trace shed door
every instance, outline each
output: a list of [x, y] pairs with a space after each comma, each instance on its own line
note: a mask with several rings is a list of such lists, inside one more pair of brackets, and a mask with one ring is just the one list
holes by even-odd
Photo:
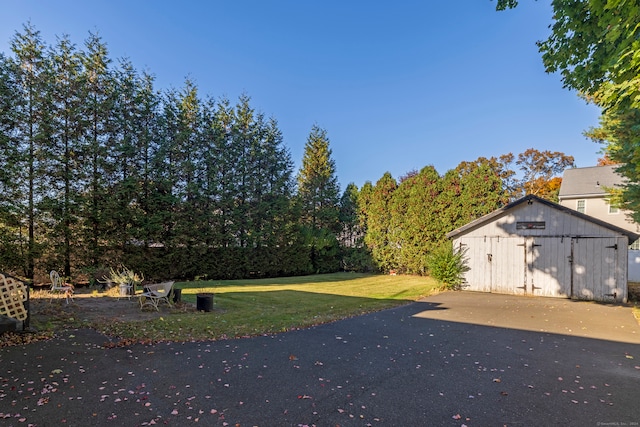
[[569, 297], [570, 293], [571, 273], [571, 239], [567, 238], [522, 236], [524, 237], [500, 238], [500, 245], [494, 244], [495, 257], [493, 275], [495, 280], [492, 286], [492, 292], [522, 295], [529, 295], [553, 297]]
[[524, 240], [520, 237], [515, 238], [507, 237], [486, 237], [464, 237], [459, 240], [461, 248], [465, 250], [465, 256], [469, 270], [465, 273], [466, 289], [476, 291], [515, 294], [525, 294], [525, 287], [526, 273]]
[[569, 298], [571, 294], [571, 239], [562, 237], [529, 237], [527, 240], [527, 292], [536, 296], [559, 297]]
[[512, 294], [525, 294], [526, 272], [526, 239], [519, 237], [502, 237], [493, 239], [492, 246], [491, 268], [493, 280], [491, 284], [490, 292]]
[[605, 300], [614, 298], [619, 299], [625, 296], [618, 277], [621, 270], [626, 268], [619, 255], [626, 247], [625, 238], [572, 238], [573, 265], [572, 296], [576, 298], [591, 300]]
[[464, 255], [469, 269], [465, 274], [466, 289], [475, 291], [490, 292], [492, 280], [492, 238], [488, 237], [464, 237], [460, 239], [460, 249], [465, 250]]

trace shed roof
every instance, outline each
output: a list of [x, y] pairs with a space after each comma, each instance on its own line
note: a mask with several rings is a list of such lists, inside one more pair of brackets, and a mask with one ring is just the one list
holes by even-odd
[[624, 178], [616, 171], [619, 165], [608, 165], [606, 166], [597, 166], [591, 167], [566, 169], [563, 174], [562, 182], [559, 192], [559, 198], [594, 196], [607, 196], [607, 188], [613, 188], [623, 186], [625, 182]]
[[630, 243], [640, 238], [640, 235], [612, 224], [555, 203], [538, 197], [534, 195], [528, 195], [524, 197], [508, 204], [502, 207], [459, 228], [447, 233], [446, 237], [450, 239], [465, 233], [466, 231], [485, 224], [505, 215], [514, 208], [530, 201], [544, 204], [552, 208], [574, 217], [580, 218], [593, 223], [617, 233], [628, 237]]

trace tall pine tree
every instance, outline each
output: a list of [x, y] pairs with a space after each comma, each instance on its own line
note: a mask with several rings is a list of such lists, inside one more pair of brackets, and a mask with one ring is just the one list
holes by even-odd
[[0, 246], [4, 248], [0, 253], [0, 264], [5, 270], [14, 271], [21, 271], [21, 216], [22, 208], [21, 203], [20, 180], [15, 178], [20, 176], [23, 164], [21, 160], [20, 141], [17, 137], [18, 120], [16, 108], [19, 104], [19, 88], [16, 81], [16, 71], [12, 63], [0, 52], [0, 165], [3, 165], [0, 169]]
[[18, 172], [14, 177], [20, 188], [18, 208], [21, 216], [25, 218], [26, 238], [24, 253], [23, 273], [26, 278], [33, 279], [36, 261], [41, 253], [41, 242], [37, 241], [35, 232], [39, 218], [36, 203], [41, 199], [43, 174], [38, 154], [46, 138], [44, 130], [48, 117], [47, 93], [51, 75], [49, 63], [45, 54], [45, 47], [40, 34], [31, 23], [23, 27], [23, 32], [17, 32], [11, 42], [11, 49], [14, 54], [13, 60], [16, 86], [18, 90], [17, 102], [13, 107], [16, 114], [15, 141], [20, 157], [19, 161], [21, 165]]
[[115, 83], [109, 67], [110, 61], [106, 44], [96, 35], [91, 33], [85, 43], [86, 50], [82, 56], [83, 70], [82, 79], [83, 83], [82, 104], [84, 108], [84, 138], [81, 167], [84, 190], [82, 194], [82, 204], [84, 209], [82, 237], [85, 242], [84, 263], [96, 268], [101, 262], [103, 250], [100, 244], [108, 239], [105, 227], [107, 220], [114, 211], [109, 207], [114, 198], [109, 196], [109, 188], [105, 178], [109, 177], [112, 170], [107, 163], [114, 151], [115, 141], [124, 135], [116, 133], [113, 127], [115, 111]]
[[395, 251], [398, 271], [414, 274], [426, 274], [426, 260], [429, 253], [444, 237], [446, 231], [442, 224], [446, 219], [443, 214], [442, 207], [438, 202], [438, 198], [441, 192], [441, 180], [439, 174], [433, 166], [426, 166], [417, 173], [411, 173], [399, 186], [394, 192], [390, 206], [391, 210], [390, 226], [389, 251]]
[[53, 225], [47, 229], [48, 241], [53, 244], [52, 267], [62, 269], [64, 275], [69, 277], [71, 273], [73, 242], [77, 241], [77, 228], [79, 195], [82, 191], [79, 173], [81, 161], [78, 154], [82, 152], [83, 135], [87, 125], [83, 107], [85, 100], [83, 89], [86, 83], [83, 79], [81, 53], [77, 51], [70, 39], [66, 36], [58, 40], [58, 44], [52, 49], [51, 56], [53, 81], [50, 87], [50, 119], [46, 128], [48, 137], [43, 150], [45, 156], [43, 160], [46, 173], [44, 177], [48, 187], [40, 204], [40, 209], [53, 219]]
[[361, 203], [361, 207], [365, 208], [364, 218], [366, 218], [366, 228], [365, 243], [371, 251], [374, 261], [380, 270], [387, 272], [390, 270], [398, 268], [397, 249], [392, 246], [392, 220], [391, 207], [393, 195], [399, 186], [396, 181], [388, 171], [376, 183], [370, 190], [366, 190], [367, 184], [363, 189], [366, 199], [366, 203]]
[[338, 246], [337, 235], [340, 231], [339, 212], [339, 187], [337, 181], [335, 163], [331, 156], [332, 152], [329, 146], [329, 141], [326, 131], [314, 124], [307, 140], [300, 170], [298, 176], [298, 196], [301, 207], [301, 222], [306, 229], [306, 233], [310, 256], [311, 267], [314, 272], [337, 271], [340, 267], [338, 256]]

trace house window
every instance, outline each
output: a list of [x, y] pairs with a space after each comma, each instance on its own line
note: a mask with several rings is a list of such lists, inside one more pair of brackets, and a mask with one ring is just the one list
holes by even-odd
[[615, 206], [613, 206], [609, 204], [608, 206], [609, 210], [609, 214], [618, 214], [619, 212], [619, 208]]
[[586, 211], [586, 200], [582, 199], [583, 200], [577, 200], [577, 206], [576, 210], [581, 213], [585, 213]]
[[628, 249], [633, 250], [640, 250], [640, 240], [636, 240], [635, 242], [630, 245]]

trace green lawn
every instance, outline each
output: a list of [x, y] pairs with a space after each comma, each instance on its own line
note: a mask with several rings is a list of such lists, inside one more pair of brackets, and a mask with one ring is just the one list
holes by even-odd
[[215, 339], [275, 333], [315, 325], [400, 305], [434, 293], [442, 289], [436, 281], [427, 277], [407, 276], [370, 275], [350, 273], [332, 274], [257, 280], [179, 282], [174, 285], [182, 290], [182, 300], [194, 304], [198, 293], [214, 293], [214, 308], [212, 312], [187, 313], [176, 310], [158, 320], [141, 323], [117, 323], [103, 326], [104, 332], [118, 336], [123, 339], [173, 340], [177, 341]]

